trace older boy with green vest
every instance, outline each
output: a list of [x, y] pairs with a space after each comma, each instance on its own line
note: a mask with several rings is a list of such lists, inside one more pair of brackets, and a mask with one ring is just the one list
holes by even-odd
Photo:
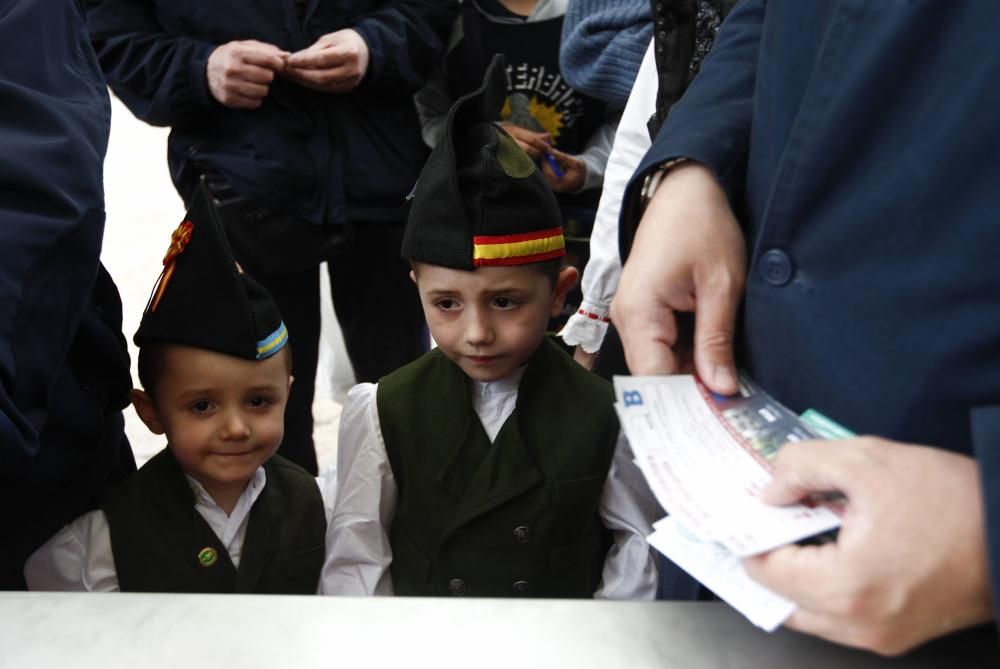
[[284, 411], [292, 381], [288, 334], [271, 296], [245, 272], [234, 258], [206, 194], [201, 193], [185, 220], [173, 234], [161, 274], [135, 337], [139, 353], [139, 376], [144, 389], [131, 391], [135, 411], [153, 433], [167, 435], [168, 445], [108, 498], [100, 510], [83, 515], [61, 530], [29, 559], [24, 572], [30, 589], [60, 590], [315, 594], [324, 557], [327, 511], [323, 496], [332, 497], [333, 488], [321, 492], [316, 480], [302, 469], [274, 454], [282, 440]]
[[582, 369], [545, 337], [547, 318], [558, 311], [578, 272], [559, 266], [565, 253], [559, 210], [552, 193], [530, 158], [495, 124], [507, 89], [502, 59], [496, 59], [479, 90], [459, 100], [448, 115], [446, 137], [433, 151], [416, 188], [403, 246], [437, 349], [374, 384], [363, 384], [351, 390], [341, 418], [338, 461], [340, 485], [320, 591], [326, 594], [365, 594], [653, 598], [657, 574], [645, 538], [658, 511], [619, 431], [610, 384]]

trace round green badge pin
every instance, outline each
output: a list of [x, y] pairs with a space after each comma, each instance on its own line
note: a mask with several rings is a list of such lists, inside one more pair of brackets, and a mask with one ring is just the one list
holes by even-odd
[[218, 558], [217, 551], [211, 547], [205, 547], [199, 551], [197, 558], [200, 565], [204, 567], [211, 567], [217, 562]]

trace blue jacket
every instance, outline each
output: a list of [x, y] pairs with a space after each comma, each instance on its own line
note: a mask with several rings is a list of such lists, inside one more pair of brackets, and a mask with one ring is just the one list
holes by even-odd
[[0, 167], [0, 500], [3, 549], [0, 553], [0, 589], [23, 587], [21, 569], [27, 555], [68, 521], [90, 509], [112, 481], [135, 469], [124, 433], [121, 412], [131, 386], [128, 357], [121, 331], [121, 305], [115, 286], [99, 262], [105, 217], [102, 166], [109, 133], [110, 105], [100, 68], [88, 41], [81, 4], [72, 0], [0, 0]]
[[[797, 411], [813, 407], [856, 431], [976, 455], [983, 475], [995, 601], [1000, 602], [1000, 192], [1000, 123], [996, 122], [1000, 101], [1000, 13], [994, 0], [906, 3], [863, 0], [744, 0], [727, 19], [699, 75], [671, 113], [631, 185], [628, 197], [633, 204], [642, 177], [668, 158], [686, 156], [708, 165], [724, 186], [745, 227], [750, 263], [743, 312], [740, 361], [771, 393]], [[633, 210], [623, 217], [623, 252], [636, 220]]]
[[[404, 198], [412, 188], [426, 155], [411, 97], [421, 85], [457, 13], [454, 0], [309, 0], [301, 19], [294, 0], [87, 0], [89, 29], [110, 86], [137, 117], [152, 124], [172, 127], [167, 152], [173, 180], [183, 198], [189, 202], [203, 165], [222, 172], [238, 191], [314, 223], [343, 223], [349, 220], [405, 220]], [[223, 107], [209, 93], [205, 75], [208, 56], [216, 47], [233, 40], [259, 40], [292, 52], [304, 48], [324, 34], [349, 27], [359, 31], [370, 49], [370, 68], [357, 90], [343, 95], [321, 93], [278, 78], [260, 109], [236, 110]]]

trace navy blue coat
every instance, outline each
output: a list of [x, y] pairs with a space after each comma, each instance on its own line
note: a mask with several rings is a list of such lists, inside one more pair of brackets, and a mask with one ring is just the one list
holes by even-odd
[[[454, 0], [308, 0], [303, 19], [298, 17], [295, 0], [87, 0], [89, 29], [110, 86], [137, 117], [153, 125], [172, 126], [167, 150], [172, 177], [182, 197], [189, 202], [197, 182], [200, 162], [225, 174], [236, 190], [310, 222], [340, 224], [349, 221], [405, 221], [405, 196], [411, 191], [426, 156], [411, 96], [422, 84], [457, 13]], [[307, 47], [325, 33], [352, 27], [362, 35], [370, 49], [370, 66], [357, 90], [343, 95], [316, 92], [278, 77], [260, 108], [253, 110], [232, 110], [221, 105], [209, 94], [205, 71], [209, 54], [218, 46], [234, 40], [258, 40], [293, 52]]]
[[[750, 259], [738, 360], [771, 392], [797, 412], [812, 407], [856, 431], [976, 455], [983, 474], [995, 601], [1000, 602], [1000, 191], [1000, 50], [1000, 13], [994, 0], [913, 3], [861, 0], [745, 0], [726, 21], [698, 77], [671, 113], [629, 188], [632, 203], [643, 175], [668, 158], [686, 156], [708, 165], [726, 189], [745, 227]], [[626, 212], [622, 227], [624, 251], [637, 217]]]
[[0, 0], [0, 167], [0, 497], [2, 544], [0, 555], [0, 589], [22, 587], [21, 567], [27, 555], [68, 521], [93, 507], [109, 484], [135, 468], [124, 434], [121, 412], [131, 386], [128, 357], [121, 331], [121, 306], [115, 286], [99, 262], [105, 216], [102, 167], [110, 125], [110, 104], [100, 69], [89, 43], [80, 4], [74, 0]]

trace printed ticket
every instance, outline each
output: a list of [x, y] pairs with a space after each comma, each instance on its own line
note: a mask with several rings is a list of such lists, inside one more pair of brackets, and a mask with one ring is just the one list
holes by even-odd
[[717, 396], [692, 376], [658, 376], [654, 377], [615, 377], [616, 408], [638, 464], [656, 498], [670, 515], [654, 525], [651, 544], [759, 626], [769, 631], [781, 624], [794, 609], [794, 604], [754, 582], [743, 570], [739, 559], [836, 529], [840, 524], [836, 504], [775, 507], [759, 501], [759, 493], [772, 477], [770, 464], [784, 443], [802, 440], [849, 436], [848, 432], [814, 411], [803, 419], [781, 405], [746, 377], [741, 377], [739, 394], [732, 397]]

